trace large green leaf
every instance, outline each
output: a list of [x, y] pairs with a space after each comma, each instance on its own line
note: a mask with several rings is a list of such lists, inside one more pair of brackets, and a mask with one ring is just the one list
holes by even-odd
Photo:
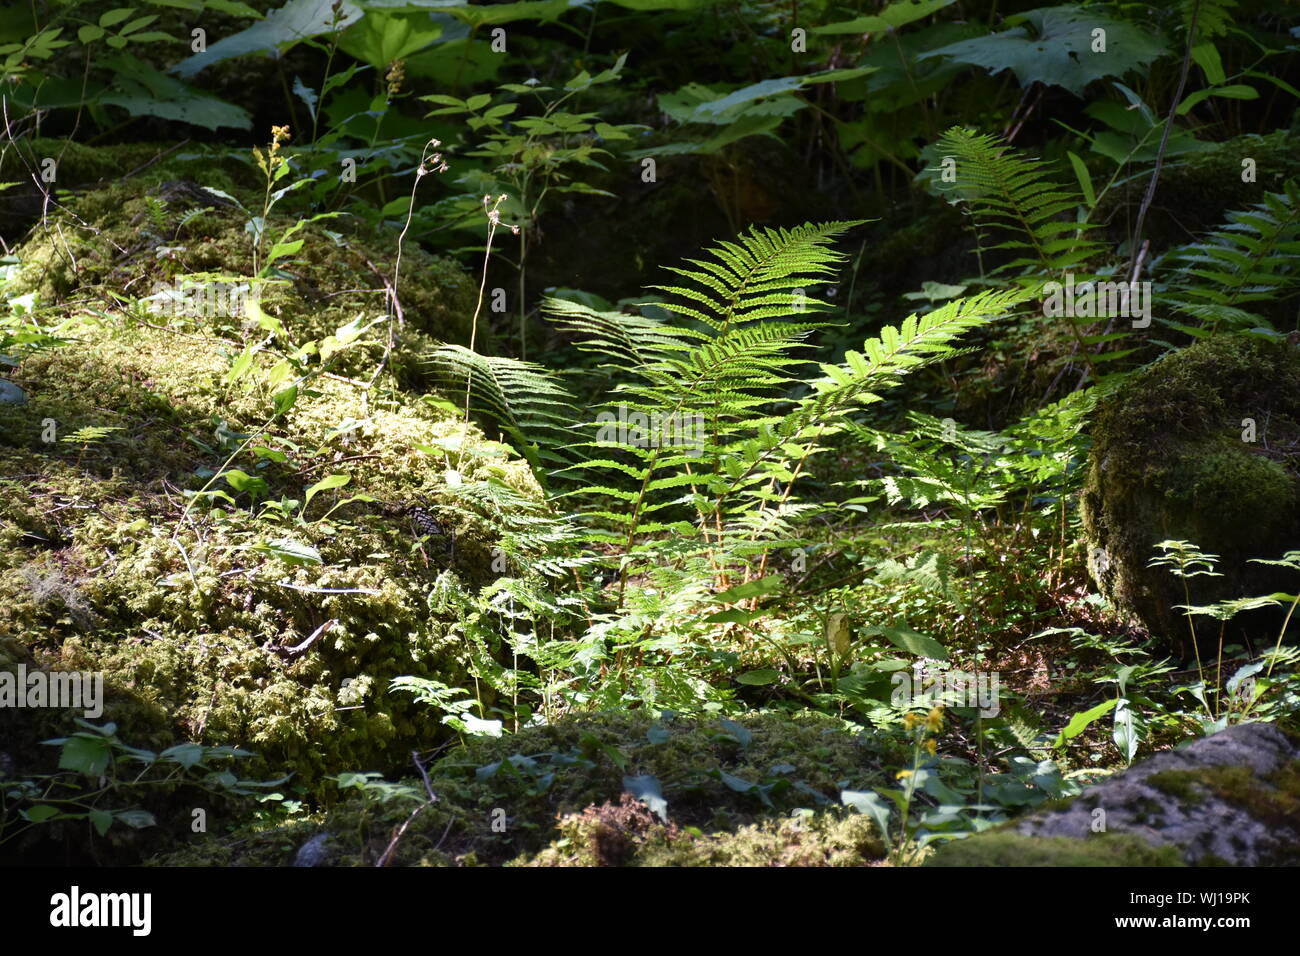
[[[959, 42], [924, 53], [918, 59], [943, 56], [960, 62], [983, 67], [994, 73], [1011, 68], [1024, 88], [1035, 82], [1062, 87], [1081, 97], [1087, 84], [1102, 77], [1120, 77], [1131, 70], [1148, 65], [1168, 50], [1152, 28], [1107, 18], [1069, 5], [1035, 10], [1006, 18], [1012, 28], [1001, 33]], [[1094, 30], [1105, 30], [1105, 52], [1093, 52]]]
[[441, 11], [447, 13], [472, 27], [476, 27], [528, 20], [539, 22], [553, 21], [565, 13], [570, 7], [569, 0], [520, 0], [512, 3], [453, 6], [440, 7]]
[[882, 635], [898, 648], [920, 657], [938, 660], [947, 660], [949, 655], [945, 647], [935, 639], [906, 627], [875, 626], [865, 629], [864, 634], [868, 636]]
[[811, 32], [815, 34], [852, 34], [887, 33], [928, 16], [952, 4], [956, 0], [899, 0], [882, 9], [879, 14], [861, 17], [848, 21], [841, 21], [813, 28]]
[[202, 92], [160, 72], [130, 54], [119, 54], [102, 58], [99, 63], [114, 70], [116, 75], [113, 85], [117, 91], [103, 94], [99, 102], [124, 108], [133, 116], [151, 116], [183, 122], [213, 130], [223, 127], [251, 129], [251, 117], [244, 109]]
[[715, 5], [720, 0], [610, 0], [614, 5], [638, 11], [675, 10], [688, 10]]
[[60, 769], [75, 771], [91, 777], [96, 777], [104, 773], [110, 760], [109, 743], [105, 739], [78, 734], [68, 738], [64, 742], [58, 763]]
[[1086, 711], [1074, 714], [1068, 724], [1060, 733], [1052, 745], [1059, 748], [1067, 741], [1079, 735], [1093, 722], [1117, 706], [1119, 698], [1114, 698], [1106, 701], [1099, 705]]
[[450, 39], [422, 52], [413, 55], [406, 61], [406, 71], [408, 75], [428, 78], [440, 86], [449, 87], [459, 84], [469, 86], [493, 80], [507, 58], [492, 51], [490, 42], [465, 37], [457, 39]]
[[319, 492], [342, 487], [350, 481], [350, 476], [343, 474], [332, 474], [324, 478], [307, 488], [305, 494], [305, 499], [302, 510], [305, 513], [313, 497]]
[[272, 556], [292, 565], [318, 565], [322, 563], [321, 556], [316, 549], [306, 544], [291, 538], [280, 538], [253, 546], [252, 550]]
[[406, 14], [372, 10], [346, 30], [340, 38], [339, 47], [345, 52], [377, 69], [383, 69], [396, 60], [401, 60], [441, 39], [444, 31], [442, 25], [432, 21], [427, 14]]
[[[276, 51], [310, 37], [329, 32], [334, 14], [331, 8], [334, 0], [290, 0], [284, 7], [270, 12], [265, 18], [240, 32], [220, 40], [210, 46], [204, 52], [194, 54], [173, 67], [170, 71], [187, 78], [220, 61], [257, 52]], [[341, 0], [339, 27], [347, 27], [364, 16], [362, 9], [347, 0]]]
[[714, 100], [700, 103], [695, 109], [693, 119], [702, 122], [717, 122], [724, 117], [728, 119], [737, 118], [742, 112], [741, 107], [747, 107], [755, 101], [793, 93], [808, 85], [851, 80], [875, 72], [873, 67], [858, 68], [823, 71], [818, 73], [769, 79], [742, 88]]
[[878, 794], [872, 791], [846, 791], [841, 791], [840, 798], [844, 805], [852, 807], [859, 813], [867, 815], [875, 822], [883, 837], [887, 840], [889, 833], [889, 821], [892, 810]]

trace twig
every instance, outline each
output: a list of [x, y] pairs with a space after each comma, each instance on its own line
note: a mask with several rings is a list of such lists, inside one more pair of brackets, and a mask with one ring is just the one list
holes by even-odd
[[[192, 141], [187, 137], [169, 149], [157, 154], [151, 159], [113, 181], [119, 181], [124, 180], [133, 176], [156, 164], [162, 159]], [[100, 179], [97, 183], [103, 183], [107, 179]]]
[[1136, 278], [1142, 254], [1142, 243], [1145, 220], [1156, 190], [1176, 112], [1181, 101], [1189, 71], [1192, 51], [1201, 1], [1197, 0], [1188, 27], [1186, 46], [1182, 62], [1178, 86], [1167, 116], [1159, 145], [1151, 178], [1139, 209], [1131, 245], [1134, 265], [1131, 274]]
[[437, 798], [432, 789], [431, 784], [424, 765], [420, 760], [418, 753], [412, 753], [413, 762], [420, 774], [431, 802], [437, 802]]
[[[397, 845], [407, 829], [417, 816], [427, 808], [437, 802], [438, 798], [432, 789], [430, 781], [425, 768], [419, 757], [418, 752], [412, 752], [413, 762], [421, 776], [429, 798], [427, 802], [420, 805], [411, 813], [394, 835], [384, 852], [376, 862], [376, 867], [382, 867], [387, 865], [395, 851]], [[448, 825], [435, 848], [440, 846], [450, 828], [450, 819]]]
[[271, 649], [283, 656], [291, 659], [301, 655], [316, 641], [326, 633], [337, 623], [337, 619], [331, 618], [319, 627], [305, 640], [301, 643], [292, 647], [274, 646]]
[[308, 593], [335, 594], [356, 593], [374, 595], [381, 595], [383, 591], [363, 588], [317, 588], [298, 585], [285, 581], [275, 582], [280, 586]]
[[383, 457], [378, 453], [368, 453], [350, 456], [327, 462], [318, 461], [310, 463], [297, 471], [293, 472], [294, 477], [299, 476], [315, 469], [327, 466], [334, 466], [344, 462], [369, 459]]
[[426, 803], [418, 806], [396, 832], [386, 849], [374, 865], [378, 868], [386, 866], [395, 850], [398, 843], [408, 827], [420, 813], [426, 809], [430, 804]]

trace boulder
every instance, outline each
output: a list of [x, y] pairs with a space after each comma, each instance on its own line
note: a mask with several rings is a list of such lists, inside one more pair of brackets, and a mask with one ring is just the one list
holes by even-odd
[[[1286, 342], [1245, 334], [1216, 336], [1167, 355], [1131, 377], [1099, 406], [1081, 505], [1091, 572], [1103, 593], [1120, 612], [1137, 619], [1175, 651], [1190, 652], [1190, 633], [1182, 604], [1207, 605], [1215, 601], [1295, 591], [1300, 583], [1294, 570], [1250, 563], [1251, 559], [1276, 559], [1300, 545], [1300, 349]], [[1184, 540], [1217, 557], [1216, 576], [1198, 575], [1185, 582], [1165, 568], [1148, 566], [1164, 540]], [[1228, 623], [1228, 637], [1265, 646], [1275, 643], [1282, 615], [1266, 610], [1240, 614]], [[1217, 622], [1198, 618], [1198, 639], [1214, 652], [1219, 638]]]
[[[214, 169], [197, 173], [191, 163], [173, 159], [123, 181], [78, 192], [61, 205], [51, 207], [45, 224], [37, 226], [14, 251], [19, 263], [7, 269], [4, 297], [28, 296], [27, 307], [78, 305], [104, 309], [125, 304], [138, 316], [181, 332], [244, 338], [262, 331], [244, 306], [254, 298], [264, 313], [284, 326], [279, 344], [290, 347], [328, 335], [359, 316], [382, 318], [398, 249], [394, 232], [370, 228], [349, 215], [311, 221], [310, 213], [287, 209], [288, 198], [270, 213], [261, 245], [256, 248], [246, 226], [261, 211], [262, 197], [255, 184]], [[386, 354], [386, 371], [402, 386], [422, 389], [432, 384], [423, 359], [440, 341], [468, 345], [478, 289], [469, 275], [453, 260], [429, 254], [410, 240], [404, 243], [396, 290], [400, 309], [391, 331], [380, 321], [361, 344], [335, 360], [335, 371], [366, 378]], [[247, 278], [264, 272], [270, 250], [297, 226], [291, 238], [302, 243], [297, 250], [277, 259], [269, 273], [256, 280]], [[487, 351], [491, 336], [486, 321], [480, 321], [475, 345]]]
[[1013, 865], [1064, 866], [1087, 865], [1176, 865], [1289, 866], [1300, 865], [1300, 739], [1272, 724], [1242, 724], [1157, 755], [1084, 791], [1067, 805], [1036, 812], [1005, 827], [947, 845], [936, 852], [929, 864], [947, 866]]

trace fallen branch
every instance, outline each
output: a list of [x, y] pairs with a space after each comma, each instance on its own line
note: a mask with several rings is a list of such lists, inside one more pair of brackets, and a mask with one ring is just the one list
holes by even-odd
[[319, 627], [305, 640], [301, 643], [292, 647], [274, 646], [270, 648], [282, 656], [291, 659], [302, 654], [315, 642], [326, 633], [337, 623], [337, 619], [332, 618]]

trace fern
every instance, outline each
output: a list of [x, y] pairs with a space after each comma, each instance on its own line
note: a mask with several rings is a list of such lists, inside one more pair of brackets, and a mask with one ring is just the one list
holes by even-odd
[[[832, 265], [844, 258], [827, 246], [858, 222], [834, 222], [791, 229], [757, 229], [709, 250], [710, 259], [693, 259], [670, 270], [690, 283], [653, 287], [674, 297], [672, 311], [695, 322], [670, 329], [639, 318], [602, 313], [574, 303], [548, 302], [544, 313], [567, 329], [587, 333], [578, 346], [589, 350], [613, 348], [634, 361], [633, 381], [616, 387], [594, 423], [594, 438], [584, 444], [601, 454], [583, 466], [614, 476], [617, 481], [586, 485], [581, 492], [616, 503], [589, 515], [618, 529], [624, 555], [634, 552], [639, 534], [692, 531], [706, 519], [708, 491], [718, 485], [737, 444], [778, 419], [763, 410], [795, 381], [794, 368], [808, 363], [793, 354], [817, 323], [786, 320], [829, 308], [803, 291], [835, 274]], [[684, 504], [695, 509], [696, 521], [660, 520], [658, 513]], [[665, 421], [677, 429], [675, 436], [662, 434]], [[625, 475], [631, 487], [617, 486]], [[680, 440], [689, 429], [693, 441]]]
[[169, 216], [166, 204], [161, 200], [148, 194], [144, 199], [147, 213], [152, 224], [159, 237], [163, 237], [167, 233]]
[[110, 436], [112, 432], [121, 430], [121, 426], [85, 426], [62, 437], [60, 441], [64, 443], [89, 445], [100, 443]]
[[[753, 230], [672, 271], [690, 282], [653, 287], [673, 297], [672, 311], [693, 322], [675, 327], [642, 317], [597, 311], [576, 303], [550, 300], [544, 314], [579, 339], [579, 348], [606, 352], [629, 365], [630, 380], [614, 387], [596, 420], [585, 425], [597, 433], [581, 447], [592, 450], [582, 466], [588, 479], [578, 492], [598, 502], [584, 514], [618, 543], [619, 603], [633, 566], [652, 568], [657, 576], [687, 566], [711, 568], [720, 586], [765, 575], [771, 548], [805, 545], [798, 528], [831, 506], [801, 502], [794, 493], [810, 459], [844, 426], [847, 413], [880, 400], [877, 394], [916, 368], [962, 352], [954, 341], [968, 330], [1006, 314], [1029, 298], [1026, 289], [990, 292], [950, 303], [924, 316], [911, 316], [898, 328], [887, 327], [838, 365], [813, 364], [798, 354], [819, 324], [811, 320], [826, 306], [803, 291], [830, 278], [842, 257], [826, 246], [857, 223], [838, 222], [789, 230]], [[701, 423], [695, 446], [645, 440], [644, 431], [623, 424], [651, 421], [685, 415]]]
[[[1254, 303], [1273, 303], [1293, 296], [1300, 285], [1300, 186], [1289, 180], [1280, 194], [1265, 194], [1262, 202], [1246, 210], [1227, 213], [1227, 224], [1204, 239], [1170, 251], [1158, 264], [1171, 270], [1173, 280], [1161, 299], [1173, 310], [1196, 319], [1212, 333], [1222, 325], [1239, 328], [1256, 326], [1273, 327], [1267, 319], [1246, 307]], [[1175, 326], [1195, 335], [1201, 330]]]
[[864, 406], [881, 400], [875, 391], [891, 387], [905, 374], [938, 360], [967, 352], [953, 345], [954, 340], [969, 330], [1010, 313], [1029, 299], [1030, 293], [1022, 288], [981, 293], [971, 297], [953, 300], [923, 316], [910, 315], [899, 328], [885, 326], [878, 337], [866, 341], [861, 352], [849, 350], [842, 365], [821, 365], [822, 377], [811, 382], [812, 391], [782, 423], [789, 432], [851, 408]]
[[1010, 234], [1009, 238], [991, 248], [1011, 251], [1019, 256], [992, 271], [996, 273], [1029, 269], [1049, 273], [1064, 272], [1098, 255], [1103, 246], [1085, 235], [1095, 226], [1075, 220], [1084, 198], [1073, 187], [1062, 185], [1053, 178], [1054, 169], [1051, 164], [1022, 157], [992, 134], [981, 134], [957, 126], [940, 137], [939, 151], [956, 159], [956, 192], [969, 207], [981, 226]]
[[455, 401], [481, 420], [485, 419], [497, 425], [525, 456], [541, 481], [545, 479], [547, 465], [565, 465], [569, 463], [555, 451], [570, 441], [569, 429], [575, 415], [572, 397], [554, 372], [538, 364], [502, 357], [483, 355], [458, 345], [444, 343], [424, 357], [439, 392]]
[[1180, 7], [1181, 25], [1184, 31], [1191, 28], [1193, 15], [1196, 19], [1196, 40], [1200, 41], [1227, 34], [1234, 24], [1232, 12], [1237, 5], [1237, 0], [1181, 0]]

